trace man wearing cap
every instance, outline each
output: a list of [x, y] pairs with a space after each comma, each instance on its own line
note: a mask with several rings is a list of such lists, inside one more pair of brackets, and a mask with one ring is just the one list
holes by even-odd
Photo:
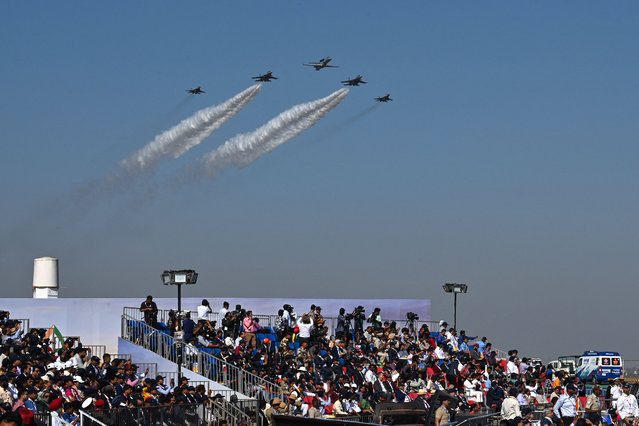
[[100, 358], [94, 355], [90, 358], [89, 363], [86, 368], [88, 378], [89, 377], [94, 377], [99, 378], [101, 374], [101, 371], [99, 366]]
[[599, 425], [601, 418], [601, 411], [602, 409], [600, 397], [602, 392], [601, 393], [601, 388], [596, 384], [592, 389], [592, 393], [588, 396], [585, 407], [585, 417], [595, 426]]
[[165, 377], [160, 375], [157, 375], [155, 379], [156, 383], [156, 390], [161, 394], [165, 396], [166, 396], [170, 394], [172, 389], [167, 385], [164, 382]]
[[450, 420], [449, 407], [451, 403], [451, 399], [449, 397], [445, 397], [442, 401], [440, 406], [435, 412], [435, 426], [443, 426], [449, 423]]
[[561, 395], [553, 407], [553, 411], [555, 415], [564, 426], [570, 426], [577, 414], [577, 401], [576, 396], [577, 388], [571, 383], [566, 386], [566, 393]]
[[274, 414], [278, 413], [277, 409], [282, 401], [281, 400], [280, 398], [276, 397], [271, 400], [271, 401], [268, 408], [266, 409], [264, 413], [266, 417], [269, 424], [272, 424], [272, 418]]
[[624, 383], [622, 388], [623, 394], [618, 398], [616, 408], [617, 408], [617, 412], [622, 421], [622, 424], [627, 425], [633, 424], [635, 418], [639, 417], [639, 408], [636, 397], [630, 393], [631, 386], [627, 383]]

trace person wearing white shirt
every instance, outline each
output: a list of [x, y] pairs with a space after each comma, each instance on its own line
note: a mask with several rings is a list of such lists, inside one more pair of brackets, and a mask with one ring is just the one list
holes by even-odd
[[568, 384], [565, 393], [561, 395], [555, 404], [553, 410], [556, 417], [560, 419], [560, 424], [566, 426], [570, 426], [577, 414], [577, 400], [576, 396], [577, 388], [572, 384]]
[[376, 373], [373, 370], [374, 367], [369, 367], [366, 372], [365, 375], [365, 381], [368, 383], [374, 383], [377, 379]]
[[452, 350], [452, 351], [457, 352], [459, 351], [459, 346], [454, 327], [450, 329], [446, 334], [446, 339]]
[[219, 320], [221, 324], [222, 319], [224, 319], [226, 315], [226, 314], [229, 310], [229, 302], [225, 301], [223, 303], [223, 307], [220, 309], [218, 317], [218, 322]]
[[198, 322], [199, 321], [208, 321], [208, 314], [212, 313], [212, 310], [209, 303], [207, 299], [203, 299], [201, 305], [197, 307]]
[[437, 358], [438, 359], [445, 359], [446, 357], [445, 351], [441, 345], [437, 345], [436, 350], [435, 348], [434, 354]]
[[516, 418], [521, 418], [521, 412], [520, 405], [516, 398], [518, 392], [515, 387], [511, 387], [509, 391], [509, 395], [502, 403], [501, 410], [501, 414], [502, 418], [508, 421], [509, 426], [515, 426], [513, 423]]
[[464, 387], [467, 398], [472, 400], [479, 404], [483, 403], [483, 392], [481, 389], [481, 383], [477, 380], [476, 376], [467, 378], [464, 382]]
[[288, 329], [292, 328], [291, 317], [289, 310], [286, 308], [290, 305], [285, 304], [284, 307], [282, 317], [282, 321], [286, 326], [287, 331]]
[[616, 403], [618, 399], [623, 393], [621, 386], [619, 384], [619, 380], [615, 380], [614, 384], [613, 385], [610, 389], [610, 397], [612, 401], [612, 407], [616, 407]]
[[619, 416], [622, 420], [623, 424], [628, 425], [632, 424], [634, 422], [635, 418], [639, 417], [639, 406], [636, 397], [630, 393], [630, 384], [626, 383], [622, 387], [623, 392], [621, 396], [618, 398], [616, 408]]
[[513, 356], [511, 356], [508, 361], [506, 369], [507, 369], [507, 374], [509, 375], [514, 374], [519, 375], [519, 368], [516, 363], [516, 358]]
[[305, 341], [310, 343], [311, 331], [314, 325], [313, 320], [308, 314], [305, 314], [298, 320], [297, 325], [299, 328], [298, 338], [300, 343]]

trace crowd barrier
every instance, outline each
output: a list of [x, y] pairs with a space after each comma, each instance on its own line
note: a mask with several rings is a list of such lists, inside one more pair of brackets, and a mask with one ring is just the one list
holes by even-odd
[[100, 426], [105, 424], [115, 426], [135, 426], [139, 425], [150, 426], [179, 425], [203, 426], [208, 424], [206, 411], [203, 404], [166, 404], [155, 406], [147, 406], [138, 408], [120, 407], [114, 407], [109, 410], [103, 410], [97, 409], [85, 411], [85, 415], [82, 419], [82, 425], [95, 426]]
[[[283, 397], [280, 386], [265, 379], [244, 370], [213, 355], [202, 351], [191, 345], [185, 345], [181, 342], [176, 341], [172, 336], [161, 332], [149, 326], [142, 321], [122, 315], [121, 333], [122, 338], [147, 349], [175, 363], [181, 363], [182, 367], [186, 368], [211, 380], [220, 383], [234, 391], [249, 397], [256, 397], [260, 395], [266, 400], [276, 397]], [[178, 359], [182, 351], [182, 360]], [[178, 350], [180, 346], [182, 350]]]

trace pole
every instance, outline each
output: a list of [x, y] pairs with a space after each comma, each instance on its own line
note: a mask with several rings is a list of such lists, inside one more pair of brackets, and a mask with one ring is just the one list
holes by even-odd
[[456, 318], [457, 302], [457, 294], [455, 291], [454, 296], [454, 329], [457, 330], [456, 322]]
[[[177, 342], [177, 361], [178, 385], [182, 375], [181, 372], [182, 359], [183, 355], [183, 335], [181, 341]], [[178, 320], [178, 331], [182, 332], [182, 323], [183, 319], [181, 313], [181, 283], [177, 283], [178, 291], [178, 312], [177, 316]]]

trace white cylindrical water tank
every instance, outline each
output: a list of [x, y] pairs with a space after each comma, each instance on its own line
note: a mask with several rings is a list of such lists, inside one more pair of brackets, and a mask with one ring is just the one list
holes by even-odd
[[33, 298], [57, 298], [59, 286], [58, 259], [51, 257], [43, 257], [34, 259], [33, 282]]

